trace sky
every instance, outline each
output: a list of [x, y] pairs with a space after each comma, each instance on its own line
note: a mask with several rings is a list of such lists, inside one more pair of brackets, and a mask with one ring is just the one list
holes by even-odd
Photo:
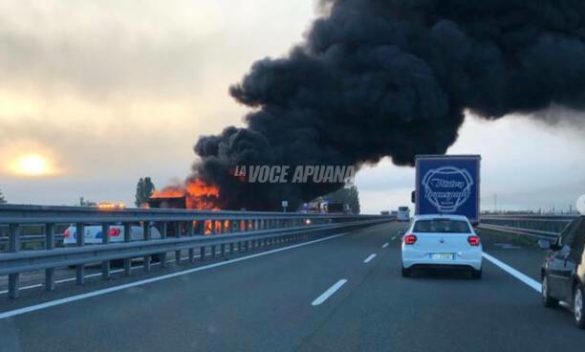
[[[0, 0], [0, 159], [0, 189], [10, 203], [75, 205], [81, 197], [95, 201], [122, 201], [131, 206], [138, 177], [150, 176], [158, 187], [181, 180], [188, 174], [195, 157], [192, 147], [199, 135], [219, 133], [226, 125], [243, 126], [242, 118], [247, 110], [228, 95], [228, 87], [240, 80], [254, 61], [262, 58], [284, 56], [292, 45], [299, 43], [318, 11], [316, 0], [275, 1], [267, 0], [196, 0], [150, 1], [108, 0], [94, 1], [74, 0], [16, 1]], [[449, 154], [482, 154], [482, 209], [545, 209], [568, 210], [585, 191], [584, 127], [561, 122], [544, 124], [526, 116], [514, 116], [496, 121], [485, 121], [468, 112], [458, 140], [449, 150]], [[374, 213], [410, 204], [410, 193], [414, 186], [414, 169], [393, 166], [389, 159], [366, 167], [356, 177], [363, 212]], [[555, 116], [579, 113], [553, 109], [545, 113]]]

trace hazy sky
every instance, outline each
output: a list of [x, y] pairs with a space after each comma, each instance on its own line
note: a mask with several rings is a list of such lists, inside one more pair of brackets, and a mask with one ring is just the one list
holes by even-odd
[[[158, 187], [186, 176], [194, 159], [192, 146], [200, 134], [218, 133], [227, 124], [243, 125], [241, 119], [246, 110], [227, 95], [228, 86], [238, 81], [254, 61], [263, 57], [284, 55], [292, 44], [300, 42], [317, 9], [315, 0], [276, 1], [266, 0], [112, 1], [50, 1], [0, 0], [0, 157], [0, 189], [12, 203], [75, 204], [80, 196], [97, 201], [123, 201], [131, 205], [137, 178], [150, 175]], [[483, 209], [493, 209], [495, 193], [498, 208], [568, 208], [585, 190], [584, 130], [567, 124], [546, 125], [518, 115], [492, 123], [468, 115], [459, 140], [448, 153], [479, 153], [483, 155], [482, 174]], [[386, 161], [361, 171], [357, 178], [363, 210], [371, 213], [408, 203], [414, 176], [412, 168], [396, 168]], [[23, 166], [33, 170], [44, 160], [48, 174], [34, 176], [22, 174]]]

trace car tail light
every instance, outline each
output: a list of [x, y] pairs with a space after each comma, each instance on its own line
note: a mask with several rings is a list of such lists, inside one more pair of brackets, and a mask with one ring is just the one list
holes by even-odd
[[413, 234], [409, 234], [405, 236], [404, 237], [404, 243], [407, 245], [414, 245], [417, 240], [417, 236]]
[[71, 235], [71, 233], [68, 227], [67, 229], [65, 229], [63, 236], [64, 234], [64, 238], [69, 238]]
[[472, 246], [479, 246], [480, 244], [480, 238], [478, 236], [472, 235], [473, 236], [469, 236], [467, 240], [468, 240], [468, 243]]
[[121, 232], [120, 229], [116, 228], [111, 228], [110, 227], [109, 232], [110, 237], [115, 237], [119, 236]]

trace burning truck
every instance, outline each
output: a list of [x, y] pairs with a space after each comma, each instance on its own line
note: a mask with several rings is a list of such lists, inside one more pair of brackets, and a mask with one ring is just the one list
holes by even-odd
[[182, 185], [178, 185], [168, 186], [159, 191], [155, 191], [151, 196], [148, 202], [148, 208], [177, 209], [217, 210], [219, 210], [219, 189], [206, 183], [200, 179], [189, 179]]
[[[155, 191], [148, 200], [147, 207], [153, 209], [183, 209], [206, 210], [219, 210], [219, 190], [217, 187], [210, 185], [199, 179], [188, 179], [184, 185], [178, 185], [168, 186], [160, 190]], [[223, 222], [207, 220], [208, 221], [200, 222], [195, 221], [193, 225], [198, 233], [211, 234], [215, 232], [221, 232], [223, 228], [227, 228], [232, 225], [229, 220]], [[188, 231], [185, 223], [171, 223], [167, 225], [167, 235], [172, 237], [179, 235], [185, 235]]]

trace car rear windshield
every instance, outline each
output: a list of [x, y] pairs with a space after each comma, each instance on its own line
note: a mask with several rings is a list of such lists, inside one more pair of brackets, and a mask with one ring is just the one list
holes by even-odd
[[414, 225], [413, 232], [424, 233], [472, 233], [469, 225], [467, 221], [462, 220], [444, 219], [430, 219], [428, 220], [420, 220], [416, 221]]

